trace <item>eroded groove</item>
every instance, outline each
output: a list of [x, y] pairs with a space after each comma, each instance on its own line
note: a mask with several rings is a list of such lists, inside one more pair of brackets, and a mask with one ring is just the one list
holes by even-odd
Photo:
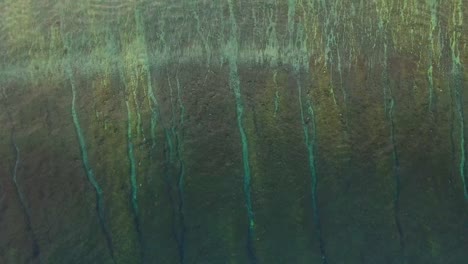
[[231, 28], [231, 35], [225, 48], [225, 54], [229, 67], [229, 85], [235, 96], [237, 123], [241, 139], [243, 171], [244, 175], [244, 193], [248, 219], [247, 242], [247, 248], [250, 264], [258, 263], [254, 246], [255, 228], [255, 222], [253, 206], [251, 196], [251, 171], [250, 166], [248, 141], [243, 122], [244, 109], [241, 92], [237, 61], [239, 49], [239, 35], [238, 28], [233, 8], [232, 0], [228, 0]]
[[465, 138], [465, 130], [463, 98], [463, 73], [462, 66], [457, 64], [458, 65], [454, 65], [453, 74], [453, 87], [455, 95], [455, 101], [456, 111], [458, 116], [459, 122], [459, 146], [460, 150], [459, 159], [459, 171], [461, 179], [464, 196], [468, 202], [468, 189], [466, 175], [466, 161]]
[[12, 177], [11, 178], [13, 182], [15, 191], [20, 203], [21, 209], [23, 214], [25, 218], [26, 229], [31, 238], [32, 246], [32, 254], [34, 259], [38, 259], [39, 263], [42, 263], [42, 256], [40, 246], [36, 234], [33, 229], [32, 224], [31, 217], [28, 205], [25, 197], [18, 182], [18, 169], [21, 161], [20, 156], [20, 150], [16, 140], [16, 128], [13, 122], [13, 119], [10, 112], [7, 109], [7, 115], [12, 126], [11, 130], [10, 139], [11, 144], [14, 154], [14, 158], [15, 162], [11, 173]]
[[[318, 179], [316, 169], [315, 149], [316, 133], [315, 114], [312, 102], [308, 99], [306, 100], [308, 117], [305, 117], [302, 92], [302, 84], [300, 79], [299, 70], [295, 68], [295, 75], [298, 94], [298, 101], [300, 109], [300, 116], [304, 137], [304, 142], [307, 149], [309, 168], [311, 180], [311, 190], [313, 215], [319, 244], [320, 255], [322, 264], [327, 264], [328, 262], [322, 232], [320, 216], [318, 205], [318, 197], [317, 193]], [[309, 126], [311, 126], [310, 132], [309, 130]]]
[[138, 190], [137, 175], [136, 162], [134, 152], [133, 138], [132, 131], [132, 119], [131, 110], [128, 101], [126, 101], [127, 117], [127, 150], [128, 158], [130, 166], [130, 172], [131, 194], [131, 202], [134, 215], [135, 219], [136, 228], [138, 233], [141, 233], [140, 226], [139, 216], [138, 197]]
[[[186, 261], [185, 253], [186, 251], [186, 229], [184, 207], [184, 190], [183, 190], [185, 171], [185, 166], [183, 161], [180, 156], [180, 146], [178, 134], [174, 129], [171, 132], [172, 135], [168, 135], [168, 140], [172, 141], [172, 138], [175, 142], [175, 146], [173, 150], [174, 159], [175, 160], [171, 161], [172, 167], [177, 167], [178, 170], [175, 188], [176, 189], [177, 201], [172, 196], [171, 201], [172, 203], [174, 220], [173, 225], [173, 233], [177, 243], [180, 264], [184, 264]], [[171, 181], [171, 186], [173, 186], [172, 183], [174, 181]]]
[[429, 113], [433, 114], [435, 107], [435, 99], [436, 101], [434, 90], [433, 69], [433, 65], [431, 65], [435, 62], [436, 52], [436, 44], [434, 40], [434, 34], [438, 26], [439, 21], [438, 16], [438, 9], [439, 7], [438, 0], [426, 0], [428, 7], [430, 10], [430, 17], [431, 23], [429, 31], [430, 47], [429, 51], [429, 55], [430, 63], [427, 71], [427, 75], [429, 87]]
[[175, 200], [172, 189], [173, 185], [171, 176], [172, 172], [173, 148], [172, 137], [168, 128], [165, 128], [165, 136], [167, 145], [164, 149], [166, 161], [165, 161], [163, 170], [165, 183], [171, 209], [172, 217], [172, 234], [176, 242], [179, 255], [179, 262], [183, 260], [180, 250], [180, 244], [178, 232], [177, 226], [178, 228], [177, 222], [178, 216], [177, 211], [175, 207]]
[[456, 174], [456, 171], [458, 171], [456, 163], [455, 163], [457, 155], [456, 152], [456, 143], [455, 132], [456, 113], [454, 105], [455, 103], [454, 93], [455, 93], [452, 88], [450, 91], [450, 107], [451, 111], [450, 120], [450, 139], [451, 169], [451, 176], [452, 178], [449, 178], [449, 183], [452, 183], [453, 178]]
[[466, 167], [465, 133], [464, 111], [463, 98], [464, 81], [463, 78], [463, 66], [461, 62], [459, 45], [462, 32], [458, 29], [462, 28], [463, 22], [463, 5], [461, 0], [457, 0], [454, 4], [455, 6], [452, 17], [452, 21], [454, 28], [450, 40], [450, 44], [452, 59], [452, 79], [453, 77], [452, 90], [454, 90], [456, 111], [459, 119], [459, 146], [460, 150], [459, 159], [459, 172], [461, 179], [465, 200], [468, 201], [468, 190], [467, 181], [465, 173]]
[[290, 53], [293, 49], [293, 39], [295, 28], [295, 24], [294, 20], [296, 11], [296, 0], [288, 0], [288, 13], [287, 17], [288, 33], [289, 36], [288, 41], [288, 51], [290, 51]]
[[277, 82], [277, 69], [275, 69], [274, 72], [273, 76], [273, 80], [275, 87], [274, 107], [274, 115], [272, 115], [276, 118], [279, 108], [279, 103], [280, 99], [278, 87]]
[[178, 182], [178, 189], [177, 187], [179, 199], [178, 208], [179, 219], [181, 227], [180, 228], [180, 232], [178, 240], [179, 249], [179, 253], [181, 264], [185, 264], [186, 238], [186, 229], [184, 207], [184, 188], [183, 190], [185, 171], [185, 167], [184, 163], [180, 157], [179, 158], [179, 164], [180, 168]]
[[[102, 189], [96, 179], [88, 158], [88, 155], [86, 143], [80, 123], [77, 111], [76, 110], [76, 85], [74, 77], [72, 70], [71, 63], [68, 59], [65, 65], [65, 72], [70, 83], [71, 90], [72, 94], [72, 99], [71, 112], [76, 134], [78, 139], [82, 161], [88, 181], [92, 186], [95, 192], [96, 196], [96, 208], [98, 215], [99, 221], [101, 228], [106, 240], [107, 246], [111, 256], [113, 263], [115, 263], [113, 242], [111, 233], [106, 223], [106, 222], [103, 193]], [[65, 36], [62, 36], [64, 39], [65, 48], [70, 52], [70, 46], [68, 41]]]
[[[406, 259], [405, 253], [404, 234], [400, 219], [400, 197], [401, 189], [400, 166], [395, 131], [395, 123], [394, 119], [395, 105], [395, 100], [392, 88], [391, 89], [389, 74], [388, 52], [389, 46], [392, 48], [394, 43], [391, 43], [392, 37], [388, 36], [387, 27], [389, 24], [388, 15], [389, 11], [388, 6], [382, 4], [381, 8], [377, 7], [377, 12], [383, 14], [379, 16], [379, 21], [376, 33], [377, 39], [373, 46], [382, 48], [382, 75], [381, 75], [383, 94], [384, 112], [387, 123], [389, 127], [390, 139], [389, 139], [392, 146], [392, 172], [394, 180], [394, 190], [393, 205], [394, 223], [397, 229], [398, 238], [400, 250], [400, 259], [401, 263], [405, 263]], [[378, 42], [382, 40], [382, 44]]]
[[394, 207], [394, 211], [395, 223], [397, 228], [400, 246], [402, 253], [402, 258], [405, 259], [405, 249], [403, 232], [401, 223], [400, 218], [400, 198], [401, 186], [400, 165], [395, 134], [394, 112], [395, 106], [394, 98], [391, 98], [389, 112], [390, 130], [392, 147], [393, 169], [394, 178], [395, 184]]
[[183, 147], [182, 137], [184, 124], [185, 108], [182, 101], [181, 96], [181, 89], [180, 82], [178, 76], [176, 76], [177, 90], [177, 98], [179, 109], [180, 114], [179, 119], [179, 128], [176, 134], [176, 143], [177, 157], [179, 164], [178, 190], [179, 200], [178, 210], [181, 226], [181, 232], [180, 237], [181, 245], [180, 252], [182, 263], [185, 263], [185, 254], [186, 242], [185, 238], [186, 234], [185, 211], [184, 185], [185, 183], [185, 163], [182, 157]]
[[[185, 163], [182, 156], [183, 150], [183, 128], [184, 124], [185, 108], [182, 102], [181, 95], [181, 88], [177, 69], [176, 78], [176, 85], [177, 87], [176, 96], [174, 96], [174, 92], [169, 76], [168, 77], [168, 82], [171, 106], [171, 125], [170, 129], [166, 129], [166, 138], [169, 148], [168, 163], [174, 171], [173, 173], [168, 172], [167, 174], [169, 187], [176, 189], [177, 201], [171, 196], [171, 203], [173, 211], [173, 215], [174, 219], [173, 224], [173, 234], [177, 243], [179, 254], [179, 259], [181, 264], [186, 262], [185, 254], [186, 250], [186, 236], [185, 209], [184, 191], [185, 175]], [[177, 103], [179, 116], [176, 122], [176, 111], [174, 101], [174, 97]], [[172, 175], [177, 176], [175, 179], [175, 187], [173, 181]]]
[[[129, 165], [129, 174], [131, 191], [130, 196], [130, 200], [133, 217], [135, 228], [137, 234], [138, 242], [140, 246], [139, 250], [140, 252], [141, 261], [144, 261], [144, 251], [145, 249], [141, 227], [141, 223], [138, 202], [138, 188], [136, 160], [135, 161], [132, 127], [133, 120], [130, 105], [128, 99], [125, 100], [126, 105], [127, 119], [127, 153]], [[120, 79], [124, 86], [124, 90], [126, 94], [130, 97], [129, 87], [126, 81], [123, 68], [119, 59], [117, 65], [118, 70]]]
[[247, 243], [247, 249], [250, 263], [257, 263], [257, 259], [254, 246], [255, 228], [255, 224], [254, 213], [251, 196], [251, 173], [249, 155], [249, 149], [247, 135], [244, 128], [243, 116], [244, 114], [244, 109], [241, 92], [240, 84], [240, 80], [238, 72], [238, 66], [237, 62], [239, 49], [239, 35], [238, 28], [233, 8], [232, 0], [228, 0], [231, 28], [231, 35], [225, 47], [224, 55], [226, 56], [229, 67], [229, 85], [234, 94], [236, 107], [237, 123], [241, 139], [244, 180], [244, 190], [245, 200], [248, 218]]
[[[185, 171], [184, 167], [179, 166], [184, 163], [180, 158], [178, 152], [179, 145], [177, 142], [176, 130], [171, 127], [170, 129], [166, 128], [165, 133], [167, 144], [167, 148], [165, 149], [166, 155], [166, 162], [164, 168], [165, 180], [170, 203], [172, 211], [172, 234], [176, 242], [180, 264], [185, 263], [185, 254], [186, 242], [185, 235], [186, 231], [183, 196], [183, 188], [182, 188]], [[174, 174], [177, 174], [178, 178], [174, 180]], [[178, 173], [175, 173], [177, 166], [179, 169]], [[175, 195], [173, 189], [175, 189]]]
[[388, 75], [387, 49], [387, 45], [385, 43], [384, 48], [384, 69], [382, 74], [384, 94], [385, 109], [385, 113], [388, 120], [388, 124], [390, 128], [390, 141], [392, 145], [392, 167], [394, 182], [394, 197], [393, 202], [394, 218], [394, 222], [396, 226], [397, 230], [401, 255], [400, 255], [402, 263], [406, 262], [405, 261], [405, 252], [404, 235], [403, 230], [400, 219], [400, 198], [401, 188], [400, 165], [397, 146], [395, 131], [394, 110], [395, 112], [395, 99], [390, 85], [390, 81]]

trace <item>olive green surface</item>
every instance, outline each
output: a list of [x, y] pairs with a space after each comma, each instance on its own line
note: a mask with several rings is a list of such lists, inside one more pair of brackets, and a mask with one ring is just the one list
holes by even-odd
[[0, 0], [0, 264], [54, 263], [260, 264], [264, 263], [379, 264], [462, 264], [468, 261], [468, 71], [468, 3], [463, 0], [239, 0], [212, 1], [198, 0], [37, 0]]

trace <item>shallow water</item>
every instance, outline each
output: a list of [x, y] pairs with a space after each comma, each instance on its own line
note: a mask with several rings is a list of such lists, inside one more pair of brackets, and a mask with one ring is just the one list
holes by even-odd
[[465, 263], [468, 256], [468, 205], [467, 124], [467, 32], [468, 6], [465, 0], [313, 0], [141, 1], [0, 0], [0, 231], [0, 263], [362, 263]]

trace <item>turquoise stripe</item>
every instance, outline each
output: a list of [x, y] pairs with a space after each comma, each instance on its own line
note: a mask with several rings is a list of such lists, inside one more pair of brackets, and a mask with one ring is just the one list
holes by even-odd
[[241, 138], [244, 179], [244, 192], [248, 218], [248, 236], [247, 247], [251, 263], [256, 263], [256, 258], [253, 245], [255, 226], [254, 213], [251, 196], [251, 172], [250, 168], [248, 140], [244, 127], [243, 122], [244, 107], [243, 107], [237, 61], [239, 48], [238, 38], [239, 33], [234, 13], [232, 0], [228, 0], [230, 14], [231, 28], [231, 36], [225, 48], [225, 55], [228, 61], [230, 71], [229, 76], [229, 84], [234, 93], [235, 99], [237, 119], [237, 123]]
[[126, 101], [127, 115], [128, 120], [127, 127], [127, 143], [128, 155], [130, 166], [130, 170], [131, 192], [131, 197], [132, 207], [136, 216], [139, 216], [138, 199], [137, 200], [138, 191], [137, 178], [136, 163], [134, 155], [134, 148], [132, 140], [132, 126], [131, 128], [132, 119], [130, 107], [128, 101]]
[[[466, 175], [466, 161], [465, 138], [465, 131], [463, 95], [464, 84], [463, 83], [463, 67], [461, 62], [459, 45], [461, 36], [461, 32], [454, 30], [451, 37], [450, 37], [452, 57], [452, 63], [453, 89], [456, 96], [456, 111], [459, 118], [460, 150], [459, 171], [462, 183], [465, 200], [468, 201], [468, 189]], [[455, 4], [455, 8], [452, 17], [453, 26], [463, 27], [463, 5], [462, 0], [458, 0]]]
[[[70, 83], [72, 94], [72, 101], [71, 112], [76, 134], [78, 139], [81, 154], [82, 158], [82, 163], [88, 180], [94, 189], [96, 194], [96, 203], [99, 221], [103, 232], [106, 238], [107, 243], [111, 256], [113, 262], [115, 263], [114, 256], [111, 233], [106, 225], [103, 192], [95, 177], [89, 161], [86, 143], [82, 130], [79, 119], [76, 109], [76, 85], [72, 70], [71, 64], [68, 58], [65, 67], [65, 71]], [[69, 50], [69, 46], [66, 46], [68, 50]]]
[[466, 175], [466, 161], [465, 138], [465, 127], [464, 116], [463, 97], [462, 90], [464, 89], [463, 84], [463, 72], [462, 67], [459, 63], [454, 65], [453, 74], [454, 87], [456, 98], [455, 97], [456, 110], [459, 121], [459, 142], [460, 140], [459, 146], [460, 150], [459, 171], [462, 183], [463, 191], [465, 199], [468, 201], [468, 189]]
[[[310, 171], [311, 185], [312, 207], [315, 223], [316, 230], [319, 242], [319, 245], [322, 263], [324, 264], [328, 263], [325, 250], [322, 234], [320, 217], [317, 199], [317, 191], [318, 179], [316, 170], [315, 159], [315, 154], [314, 149], [316, 137], [316, 133], [315, 114], [311, 100], [307, 100], [307, 111], [309, 115], [309, 121], [306, 121], [304, 110], [302, 95], [302, 87], [301, 83], [299, 79], [298, 68], [296, 67], [297, 80], [298, 98], [300, 110], [300, 115], [302, 127], [303, 128], [304, 140], [307, 149], [309, 169]], [[312, 131], [309, 131], [308, 123], [310, 122], [312, 127]], [[308, 135], [312, 134], [312, 138]]]

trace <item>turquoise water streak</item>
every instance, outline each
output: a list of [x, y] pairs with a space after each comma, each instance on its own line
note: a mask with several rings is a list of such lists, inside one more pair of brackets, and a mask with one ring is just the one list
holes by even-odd
[[[434, 101], [434, 92], [433, 75], [433, 67], [434, 66], [430, 65], [427, 71], [427, 74], [429, 86], [429, 111], [431, 112], [433, 111]], [[432, 62], [431, 63], [432, 65]]]
[[453, 85], [455, 93], [455, 98], [456, 112], [458, 116], [459, 122], [459, 132], [460, 136], [459, 141], [460, 154], [459, 161], [459, 171], [462, 183], [463, 191], [465, 199], [468, 201], [468, 189], [466, 175], [466, 161], [465, 138], [465, 129], [463, 99], [463, 72], [461, 64], [455, 64], [453, 70]]
[[[165, 135], [167, 143], [167, 150], [166, 154], [167, 164], [164, 170], [169, 198], [172, 211], [172, 215], [173, 219], [172, 224], [172, 232], [177, 245], [179, 256], [179, 263], [181, 264], [185, 263], [185, 230], [186, 232], [184, 209], [184, 204], [183, 183], [185, 172], [185, 167], [180, 155], [180, 148], [178, 136], [172, 120], [170, 129], [165, 128]], [[173, 178], [172, 169], [177, 166], [174, 162], [178, 162], [179, 168], [178, 177], [175, 188], [177, 197], [175, 198], [172, 192], [173, 184]]]
[[231, 30], [231, 36], [225, 48], [225, 55], [227, 58], [229, 66], [229, 84], [234, 93], [236, 106], [237, 122], [238, 127], [241, 139], [243, 168], [244, 174], [244, 192], [248, 218], [248, 236], [247, 247], [251, 263], [256, 263], [257, 261], [253, 243], [255, 227], [254, 214], [251, 196], [251, 175], [249, 155], [249, 150], [247, 136], [244, 128], [243, 121], [244, 110], [241, 92], [237, 61], [239, 50], [239, 43], [238, 28], [235, 17], [233, 7], [232, 0], [228, 0], [230, 14]]
[[[38, 240], [32, 226], [31, 218], [29, 210], [27, 204], [26, 200], [17, 180], [19, 164], [20, 164], [20, 150], [18, 146], [16, 141], [15, 126], [13, 126], [11, 134], [11, 142], [14, 149], [15, 158], [15, 162], [12, 174], [12, 178], [17, 196], [18, 196], [21, 208], [25, 216], [27, 230], [31, 237], [32, 243], [33, 257], [38, 259], [39, 263], [42, 263], [42, 256]], [[10, 119], [13, 123], [10, 113], [8, 113]]]
[[[197, 33], [202, 42], [206, 55], [206, 64], [209, 69], [211, 62], [211, 50], [210, 45], [208, 40], [209, 34], [208, 35], [203, 33], [201, 27], [201, 23], [200, 18], [197, 11], [194, 9], [193, 8], [192, 12], [194, 19], [195, 17], [196, 23], [196, 27]], [[194, 5], [198, 5], [198, 1], [197, 3]]]
[[426, 0], [426, 3], [429, 7], [431, 15], [431, 24], [429, 32], [430, 45], [429, 54], [430, 63], [427, 71], [427, 75], [429, 84], [429, 111], [432, 112], [434, 108], [434, 94], [433, 71], [433, 67], [432, 65], [435, 61], [434, 56], [435, 58], [435, 48], [434, 33], [437, 27], [438, 23], [438, 0]]
[[274, 107], [274, 117], [276, 117], [279, 109], [279, 102], [280, 98], [278, 89], [277, 80], [277, 71], [275, 68], [273, 76], [273, 81], [275, 86], [275, 90]]
[[179, 252], [181, 264], [185, 263], [186, 240], [185, 238], [186, 234], [185, 213], [184, 193], [185, 173], [185, 164], [180, 156], [181, 150], [181, 143], [177, 143], [178, 147], [179, 165], [180, 168], [178, 182], [177, 187], [178, 185], [178, 195], [179, 197], [178, 212], [181, 225], [181, 229], [179, 237]]
[[288, 0], [288, 30], [289, 38], [288, 47], [288, 51], [290, 51], [293, 49], [293, 45], [294, 25], [295, 25], [294, 21], [296, 9], [296, 0]]
[[452, 89], [455, 95], [455, 100], [456, 110], [459, 120], [459, 136], [460, 146], [459, 169], [465, 200], [468, 201], [468, 189], [466, 175], [466, 161], [465, 138], [465, 129], [464, 112], [463, 93], [464, 87], [463, 66], [460, 57], [459, 42], [462, 34], [458, 28], [462, 28], [463, 22], [463, 5], [461, 0], [456, 1], [452, 17], [452, 21], [454, 28], [450, 39], [450, 43], [452, 58], [452, 79], [453, 77]]
[[405, 255], [405, 246], [404, 242], [403, 231], [400, 219], [400, 200], [401, 184], [400, 169], [400, 165], [397, 148], [395, 134], [395, 124], [394, 119], [395, 103], [394, 98], [391, 98], [389, 112], [390, 130], [390, 134], [392, 146], [393, 172], [395, 184], [394, 205], [394, 211], [395, 223], [397, 228], [400, 246], [402, 253], [402, 257], [404, 261]]
[[[307, 119], [305, 118], [302, 94], [302, 86], [298, 72], [296, 71], [296, 75], [298, 94], [298, 98], [300, 110], [300, 115], [304, 136], [304, 141], [307, 149], [309, 169], [310, 170], [311, 184], [312, 206], [316, 230], [319, 242], [320, 252], [321, 256], [322, 264], [327, 264], [328, 262], [325, 250], [325, 247], [322, 235], [320, 216], [318, 207], [317, 196], [317, 191], [318, 179], [316, 170], [315, 157], [314, 146], [315, 148], [316, 133], [315, 114], [312, 103], [308, 100], [306, 100], [308, 105], [307, 107], [307, 111], [309, 115]], [[309, 122], [311, 122], [312, 130], [310, 133], [309, 129]]]
[[130, 170], [131, 192], [131, 199], [132, 207], [136, 218], [139, 216], [138, 199], [138, 189], [137, 178], [136, 163], [134, 153], [133, 139], [132, 132], [132, 121], [131, 110], [128, 101], [126, 101], [127, 115], [127, 145], [128, 157], [130, 165]]
[[[401, 189], [400, 166], [395, 133], [395, 123], [394, 119], [395, 103], [395, 99], [389, 82], [390, 82], [388, 74], [388, 57], [387, 44], [384, 44], [383, 48], [383, 66], [382, 77], [384, 98], [384, 107], [385, 114], [388, 119], [390, 130], [390, 141], [392, 145], [392, 157], [393, 165], [392, 165], [394, 181], [395, 186], [394, 191], [393, 207], [394, 213], [394, 220], [397, 230], [397, 231], [401, 253], [400, 256], [402, 262], [405, 262], [405, 247], [404, 240], [403, 231], [400, 219], [400, 195]], [[385, 35], [383, 37], [385, 40]]]
[[[177, 69], [176, 78], [176, 84], [177, 88], [176, 99], [177, 105], [179, 109], [179, 117], [177, 123], [175, 122], [176, 118], [175, 114], [176, 112], [174, 101], [174, 94], [169, 75], [168, 78], [168, 82], [171, 106], [171, 128], [166, 130], [166, 137], [168, 145], [168, 162], [173, 165], [174, 168], [178, 168], [178, 175], [176, 182], [177, 198], [177, 205], [171, 197], [171, 203], [173, 207], [173, 213], [175, 218], [177, 217], [178, 221], [174, 221], [173, 225], [173, 229], [179, 252], [180, 263], [182, 264], [186, 262], [185, 254], [186, 248], [186, 235], [185, 212], [185, 196], [184, 192], [185, 176], [185, 163], [182, 156], [183, 150], [183, 130], [185, 114], [185, 108], [182, 101], [180, 80], [179, 79]], [[168, 178], [169, 187], [172, 187], [172, 182]], [[168, 177], [173, 175], [167, 175]]]
[[[136, 162], [134, 152], [132, 125], [133, 120], [129, 103], [129, 99], [131, 92], [134, 96], [133, 97], [138, 110], [137, 99], [135, 95], [135, 90], [130, 90], [130, 86], [128, 84], [126, 79], [123, 61], [124, 57], [118, 47], [115, 35], [108, 31], [108, 37], [111, 39], [108, 43], [108, 50], [115, 60], [115, 65], [119, 78], [123, 85], [124, 92], [128, 98], [125, 99], [127, 116], [127, 153], [129, 165], [129, 174], [131, 191], [130, 196], [130, 200], [136, 232], [138, 237], [138, 241], [140, 244], [140, 253], [143, 260], [144, 256], [144, 244], [140, 224], [140, 220], [138, 202], [138, 190], [137, 173]], [[137, 10], [135, 14], [137, 20], [139, 19]], [[148, 63], [144, 68], [149, 68]], [[137, 121], [137, 133], [139, 125]]]
[[230, 79], [229, 83], [235, 94], [236, 104], [237, 122], [241, 138], [242, 150], [242, 155], [244, 175], [244, 193], [246, 198], [246, 202], [249, 224], [249, 243], [253, 243], [254, 229], [255, 225], [253, 208], [251, 198], [251, 174], [249, 158], [248, 143], [247, 136], [245, 130], [243, 126], [243, 117], [244, 111], [243, 104], [241, 96], [240, 87], [240, 82], [238, 74], [236, 62], [232, 62], [230, 59], [229, 63], [230, 67]]
[[150, 130], [152, 142], [152, 148], [154, 149], [156, 145], [156, 129], [159, 116], [159, 109], [158, 101], [154, 93], [153, 88], [151, 70], [149, 60], [149, 54], [148, 47], [147, 43], [143, 17], [141, 13], [141, 7], [138, 6], [135, 10], [135, 24], [136, 22], [138, 40], [143, 47], [144, 52], [143, 61], [143, 66], [146, 73], [147, 88], [148, 100], [148, 104], [151, 110], [151, 126]]
[[[76, 109], [76, 85], [74, 77], [72, 70], [71, 63], [68, 58], [65, 68], [65, 71], [70, 83], [72, 94], [72, 103], [71, 110], [73, 122], [75, 127], [75, 131], [78, 139], [83, 164], [86, 174], [88, 180], [94, 189], [95, 190], [97, 203], [96, 206], [100, 224], [103, 232], [105, 236], [107, 243], [112, 259], [113, 263], [115, 263], [114, 256], [111, 233], [108, 228], [106, 223], [105, 216], [105, 210], [104, 205], [103, 192], [95, 177], [89, 161], [85, 138], [84, 137]], [[64, 42], [68, 51], [70, 52], [70, 47], [65, 39]]]
[[177, 155], [178, 157], [180, 170], [178, 182], [179, 202], [179, 213], [183, 227], [184, 234], [185, 236], [185, 225], [184, 218], [185, 220], [184, 211], [184, 195], [185, 173], [185, 163], [182, 157], [183, 149], [183, 141], [182, 130], [184, 126], [185, 108], [182, 101], [181, 94], [181, 87], [180, 82], [178, 76], [176, 77], [177, 89], [177, 98], [179, 109], [180, 114], [179, 119], [179, 128], [176, 134], [177, 144]]
[[[127, 117], [127, 154], [130, 168], [129, 171], [131, 189], [130, 200], [136, 232], [137, 233], [138, 241], [140, 244], [140, 254], [143, 261], [144, 258], [144, 246], [140, 223], [140, 219], [138, 203], [138, 190], [137, 173], [135, 157], [134, 152], [133, 137], [132, 132], [132, 118], [131, 111], [128, 99], [125, 100], [126, 105]], [[122, 65], [120, 60], [117, 60], [117, 66], [119, 74], [120, 79], [124, 86], [124, 91], [129, 95], [129, 88], [126, 81]], [[136, 100], [135, 96], [133, 100]]]

